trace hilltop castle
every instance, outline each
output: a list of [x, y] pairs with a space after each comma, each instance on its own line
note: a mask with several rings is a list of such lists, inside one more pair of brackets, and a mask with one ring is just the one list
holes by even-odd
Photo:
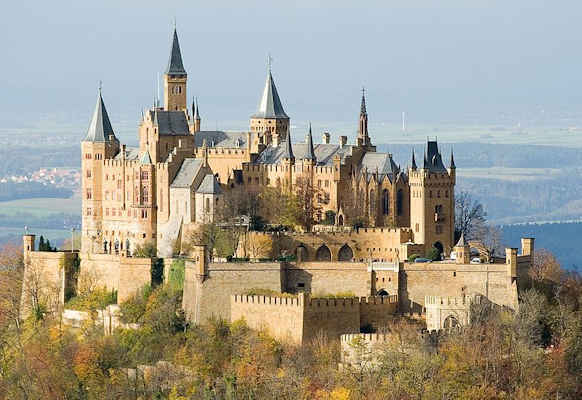
[[[534, 260], [534, 239], [522, 238], [522, 252], [509, 247], [504, 257], [482, 256], [483, 264], [470, 264], [471, 249], [480, 247], [461, 238], [454, 243], [454, 196], [456, 169], [452, 152], [446, 167], [436, 141], [428, 141], [422, 161], [418, 166], [413, 152], [409, 168], [402, 169], [388, 153], [378, 153], [369, 135], [365, 94], [362, 93], [356, 142], [349, 145], [344, 135], [333, 145], [329, 133], [323, 133], [323, 143], [315, 144], [310, 126], [304, 142], [293, 142], [289, 121], [269, 68], [257, 111], [251, 117], [248, 132], [205, 131], [198, 102], [187, 105], [187, 73], [182, 61], [178, 36], [174, 28], [169, 61], [164, 76], [164, 102], [144, 111], [139, 127], [139, 148], [131, 148], [118, 142], [100, 91], [87, 134], [82, 143], [82, 242], [80, 252], [36, 252], [34, 235], [24, 235], [25, 270], [22, 300], [24, 312], [42, 301], [48, 310], [59, 311], [67, 298], [76, 295], [81, 277], [89, 277], [93, 286], [116, 291], [118, 303], [132, 297], [141, 287], [152, 283], [153, 269], [162, 260], [166, 278], [177, 255], [184, 264], [183, 310], [190, 321], [201, 324], [214, 315], [227, 319], [245, 318], [252, 328], [268, 327], [276, 337], [301, 343], [314, 337], [321, 329], [332, 336], [357, 333], [365, 326], [380, 328], [390, 323], [395, 314], [407, 313], [424, 316], [431, 330], [470, 322], [470, 305], [486, 301], [514, 310], [518, 307], [517, 294]], [[319, 221], [326, 213], [333, 216], [333, 225], [317, 225], [309, 232], [245, 232], [244, 241], [260, 240], [261, 248], [249, 249], [239, 240], [237, 254], [250, 262], [228, 262], [215, 258], [204, 245], [195, 244], [183, 252], [183, 233], [214, 221], [225, 197], [235, 189], [249, 195], [270, 187], [288, 193], [296, 193], [304, 181], [317, 188], [320, 194], [312, 198], [320, 210]], [[432, 262], [413, 262], [411, 255], [423, 255], [436, 247], [444, 260]], [[282, 297], [248, 296], [244, 294], [257, 289], [285, 293]], [[157, 250], [157, 257], [147, 257], [134, 251], [148, 242]], [[310, 295], [348, 293], [355, 297], [314, 300]], [[361, 228], [353, 227], [355, 220], [364, 222]], [[280, 255], [296, 255], [278, 262]]]
[[[239, 185], [249, 192], [256, 192], [267, 186], [293, 191], [301, 179], [317, 187], [321, 194], [315, 199], [321, 211], [317, 218], [322, 219], [326, 211], [333, 211], [336, 226], [348, 225], [357, 217], [365, 220], [365, 226], [401, 228], [413, 231], [409, 241], [426, 248], [435, 247], [447, 255], [452, 249], [454, 230], [454, 191], [456, 176], [453, 154], [447, 169], [436, 141], [429, 141], [421, 164], [417, 166], [414, 153], [408, 170], [401, 169], [389, 153], [378, 153], [368, 132], [368, 116], [365, 96], [362, 92], [357, 139], [354, 144], [348, 144], [346, 136], [341, 136], [337, 144], [332, 144], [329, 132], [323, 133], [323, 143], [315, 144], [310, 126], [304, 142], [294, 142], [291, 136], [290, 119], [284, 108], [269, 68], [257, 111], [251, 116], [249, 130], [245, 132], [204, 131], [199, 105], [194, 100], [190, 110], [187, 104], [188, 75], [183, 63], [177, 34], [174, 30], [169, 60], [164, 76], [164, 105], [156, 104], [144, 112], [139, 128], [139, 148], [130, 148], [121, 144], [115, 135], [100, 91], [87, 135], [82, 143], [82, 188], [83, 204], [82, 251], [92, 253], [131, 252], [136, 246], [146, 241], [154, 242], [160, 255], [170, 256], [171, 245], [184, 225], [205, 223], [212, 219], [222, 191]], [[385, 254], [384, 259], [392, 259], [393, 255]]]

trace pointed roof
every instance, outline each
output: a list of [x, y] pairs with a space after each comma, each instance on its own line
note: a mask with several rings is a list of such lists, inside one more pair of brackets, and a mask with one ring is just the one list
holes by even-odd
[[450, 167], [451, 168], [456, 168], [456, 167], [454, 160], [454, 156], [452, 148], [451, 150]]
[[195, 98], [195, 105], [194, 118], [195, 120], [199, 120], [200, 118], [199, 110], [199, 106], [197, 100], [197, 98]]
[[462, 247], [466, 246], [465, 240], [464, 237], [464, 233], [461, 233], [461, 235], [455, 247]]
[[269, 70], [267, 76], [263, 93], [256, 113], [251, 117], [256, 118], [283, 118], [288, 119], [289, 117], [285, 112], [281, 103], [273, 78], [270, 69]]
[[366, 104], [365, 97], [365, 90], [366, 89], [362, 88], [362, 92], [361, 107], [361, 111], [360, 109], [361, 114], [367, 114]]
[[97, 103], [88, 130], [87, 135], [84, 141], [89, 142], [105, 142], [109, 140], [109, 136], [114, 134], [102, 97], [101, 88], [99, 88]]
[[215, 176], [211, 174], [207, 174], [196, 191], [196, 193], [209, 194], [220, 194], [221, 190], [220, 186]]
[[427, 143], [427, 148], [426, 153], [425, 164], [424, 168], [429, 170], [432, 172], [445, 172], [447, 171], [443, 163], [441, 154], [438, 148], [438, 144], [436, 140], [429, 140]]
[[313, 141], [312, 137], [312, 133], [311, 122], [309, 125], [309, 132], [307, 138], [307, 152], [303, 158], [309, 160], [316, 161], [316, 157], [315, 155]]
[[172, 46], [167, 68], [165, 72], [166, 74], [181, 75], [186, 75], [186, 72], [184, 68], [181, 54], [177, 32], [175, 26], [174, 28]]
[[141, 155], [140, 160], [140, 164], [145, 165], [150, 164], [152, 163], [150, 155], [148, 151], [147, 150]]
[[291, 136], [290, 131], [287, 136], [287, 139], [285, 144], [285, 148], [282, 156], [283, 156], [284, 159], [288, 159], [293, 160], [295, 159], [292, 148], [291, 141]]
[[193, 95], [192, 100], [192, 107], [191, 105], [192, 112], [192, 116], [194, 117], [196, 113], [195, 98]]
[[415, 158], [415, 153], [413, 148], [412, 153], [412, 167], [410, 167], [414, 170], [418, 169], [417, 168], [417, 166]]

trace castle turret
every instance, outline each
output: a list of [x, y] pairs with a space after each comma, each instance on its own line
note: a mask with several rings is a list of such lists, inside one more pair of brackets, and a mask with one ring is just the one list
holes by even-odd
[[410, 198], [410, 220], [415, 242], [424, 244], [426, 252], [433, 246], [446, 255], [450, 252], [454, 243], [454, 196], [455, 178], [454, 169], [447, 169], [443, 163], [441, 154], [436, 140], [428, 140], [424, 155], [422, 169], [414, 168], [415, 162], [409, 170]]
[[198, 102], [196, 97], [193, 102], [193, 124], [194, 126], [193, 131], [195, 132], [199, 132], [201, 128], [201, 120]]
[[250, 130], [260, 136], [263, 136], [263, 143], [278, 146], [287, 137], [289, 130], [289, 118], [284, 110], [276, 87], [272, 76], [271, 69], [269, 64], [265, 85], [258, 107], [257, 112], [251, 116], [250, 123]]
[[171, 51], [167, 67], [164, 76], [164, 108], [166, 111], [187, 110], [186, 97], [187, 74], [184, 68], [176, 29], [174, 26]]
[[113, 158], [119, 151], [119, 142], [115, 136], [102, 96], [101, 88], [99, 88], [97, 103], [85, 139], [81, 142], [82, 162], [82, 251], [89, 251], [93, 250], [93, 244], [97, 242], [102, 233], [101, 221], [103, 216], [102, 207], [102, 173], [105, 159]]
[[303, 159], [307, 161], [311, 164], [315, 165], [317, 161], [314, 149], [312, 134], [311, 122], [309, 125], [309, 129], [308, 134], [306, 139], [307, 145], [307, 150]]
[[367, 112], [365, 95], [365, 91], [366, 90], [362, 89], [362, 95], [360, 112], [359, 119], [359, 125], [358, 134], [356, 142], [358, 147], [365, 147], [369, 151], [374, 151], [377, 149], [372, 144], [368, 132], [368, 116]]

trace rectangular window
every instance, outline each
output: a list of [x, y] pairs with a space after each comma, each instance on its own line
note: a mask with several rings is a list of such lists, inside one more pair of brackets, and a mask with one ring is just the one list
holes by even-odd
[[141, 171], [141, 179], [144, 180], [148, 180], [149, 178], [149, 171]]
[[105, 215], [108, 216], [109, 216], [109, 208], [106, 208], [105, 211]]
[[91, 178], [92, 176], [92, 174], [91, 170], [88, 169], [86, 172], [86, 176], [87, 178]]
[[86, 199], [90, 200], [91, 198], [92, 200], [92, 190], [91, 188], [87, 188], [86, 191]]

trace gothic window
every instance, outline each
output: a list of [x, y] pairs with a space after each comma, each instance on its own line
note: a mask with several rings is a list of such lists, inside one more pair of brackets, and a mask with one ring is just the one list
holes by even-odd
[[86, 199], [90, 200], [91, 198], [92, 200], [92, 190], [91, 188], [87, 188], [86, 191]]
[[353, 251], [350, 246], [346, 244], [340, 248], [338, 255], [338, 260], [341, 261], [351, 261], [353, 258]]
[[92, 176], [91, 170], [88, 169], [86, 172], [86, 176], [87, 178], [91, 178]]
[[330, 249], [325, 245], [321, 245], [323, 246], [319, 247], [316, 253], [316, 260], [319, 261], [331, 261], [331, 254]]
[[148, 180], [149, 178], [149, 171], [141, 171], [141, 179], [144, 180]]
[[210, 212], [210, 199], [208, 198], [206, 198], [205, 205], [205, 211], [206, 213]]
[[148, 203], [149, 201], [149, 196], [148, 189], [147, 187], [143, 187], [142, 196], [143, 203]]
[[400, 216], [403, 214], [403, 206], [404, 208], [403, 201], [404, 201], [403, 194], [403, 190], [401, 189], [400, 188], [397, 192], [397, 206], [396, 204], [397, 211], [397, 215]]
[[375, 212], [375, 194], [374, 190], [371, 190], [369, 196], [369, 212], [370, 216], [374, 216]]
[[384, 189], [382, 195], [382, 204], [383, 214], [385, 215], [389, 215], [389, 193], [388, 189]]

